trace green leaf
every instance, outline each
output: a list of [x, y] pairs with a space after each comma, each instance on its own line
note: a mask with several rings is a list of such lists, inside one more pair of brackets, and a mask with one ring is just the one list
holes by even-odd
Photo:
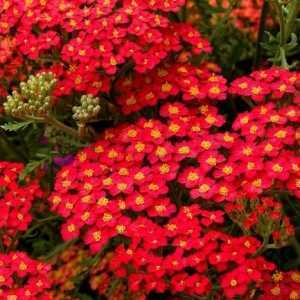
[[20, 180], [24, 180], [27, 176], [34, 172], [37, 168], [41, 167], [42, 165], [48, 161], [49, 161], [49, 157], [47, 157], [40, 160], [36, 160], [28, 162], [20, 175]]
[[12, 132], [20, 130], [24, 130], [25, 129], [34, 122], [30, 120], [31, 121], [15, 122], [10, 122], [6, 123], [0, 127], [6, 131], [10, 131]]

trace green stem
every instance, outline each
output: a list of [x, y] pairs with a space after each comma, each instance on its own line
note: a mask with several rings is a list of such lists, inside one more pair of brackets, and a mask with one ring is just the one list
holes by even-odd
[[263, 240], [263, 244], [261, 246], [252, 256], [255, 257], [259, 256], [267, 250], [267, 248], [269, 241], [269, 235], [266, 235]]
[[78, 241], [78, 238], [71, 240], [64, 243], [60, 244], [53, 249], [52, 251], [45, 256], [40, 258], [43, 259], [41, 260], [48, 261], [55, 256], [62, 252], [69, 247], [74, 244]]
[[280, 29], [280, 46], [284, 46], [285, 42], [285, 24], [284, 19], [283, 8], [281, 4], [280, 4], [278, 0], [275, 0], [274, 2], [276, 11], [277, 11], [278, 18]]
[[289, 13], [286, 21], [285, 32], [285, 42], [287, 42], [292, 32], [294, 32], [296, 20], [297, 18], [300, 6], [300, 0], [291, 0], [291, 1], [288, 5], [288, 9]]
[[53, 126], [62, 131], [74, 137], [75, 138], [79, 139], [83, 140], [82, 139], [77, 131], [77, 130], [74, 129], [57, 120], [56, 118], [50, 115], [49, 115], [44, 119], [46, 123]]
[[0, 230], [0, 250], [3, 254], [5, 252], [5, 248], [4, 247], [2, 237], [3, 239], [3, 230]]
[[230, 1], [230, 4], [225, 13], [221, 21], [222, 22], [219, 22], [215, 29], [211, 34], [210, 41], [213, 41], [214, 39], [218, 33], [219, 29], [223, 29], [226, 24], [229, 20], [230, 18], [230, 14], [231, 14], [233, 10], [236, 6], [238, 2], [238, 0], [234, 0]]
[[243, 99], [245, 103], [247, 103], [250, 108], [254, 108], [255, 106], [255, 105], [251, 100], [251, 99], [246, 97], [242, 97], [242, 99]]
[[265, 245], [261, 247], [254, 253], [252, 257], [254, 257], [254, 258], [259, 256], [263, 254], [266, 251], [272, 249], [277, 249], [281, 247], [279, 247], [275, 244], [268, 244], [266, 245]]
[[295, 236], [292, 236], [290, 239], [291, 244], [293, 247], [297, 255], [297, 260], [300, 260], [300, 244]]
[[256, 45], [256, 51], [253, 64], [254, 68], [257, 68], [259, 66], [261, 58], [261, 54], [262, 50], [261, 43], [263, 38], [264, 30], [265, 32], [266, 21], [269, 9], [269, 4], [267, 0], [265, 0], [262, 8], [261, 13], [259, 27]]
[[20, 235], [20, 232], [18, 232], [13, 238], [10, 245], [9, 246], [6, 251], [6, 253], [8, 253], [16, 249], [17, 243], [19, 239]]
[[38, 220], [37, 219], [37, 224], [28, 229], [23, 236], [20, 237], [23, 239], [25, 239], [33, 232], [45, 223], [46, 223], [50, 221], [57, 220], [61, 220], [61, 217], [57, 216], [51, 216], [49, 217], [44, 219]]

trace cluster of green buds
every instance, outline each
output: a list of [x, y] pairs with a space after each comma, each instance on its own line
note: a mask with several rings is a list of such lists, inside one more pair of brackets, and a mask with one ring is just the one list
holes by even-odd
[[74, 106], [73, 109], [73, 119], [79, 124], [85, 124], [89, 122], [94, 120], [98, 115], [101, 110], [100, 100], [98, 97], [94, 97], [91, 95], [83, 95], [80, 100], [80, 106]]
[[12, 94], [7, 97], [7, 101], [4, 103], [4, 107], [6, 114], [10, 115], [17, 118], [44, 117], [48, 114], [52, 106], [52, 100], [51, 98], [53, 90], [57, 81], [55, 78], [53, 73], [49, 72], [50, 73], [41, 73], [35, 76], [31, 75], [27, 82], [20, 82], [20, 91], [13, 91]]

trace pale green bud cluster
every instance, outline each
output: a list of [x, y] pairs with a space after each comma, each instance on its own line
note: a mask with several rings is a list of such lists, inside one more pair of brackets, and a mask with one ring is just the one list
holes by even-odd
[[87, 123], [97, 117], [101, 109], [100, 103], [100, 99], [98, 97], [94, 97], [91, 95], [83, 95], [80, 100], [81, 105], [79, 106], [74, 106], [73, 109], [73, 119], [78, 123]]
[[50, 73], [41, 73], [35, 76], [31, 75], [27, 82], [20, 82], [20, 92], [13, 91], [12, 95], [9, 95], [6, 102], [4, 104], [4, 108], [6, 113], [14, 117], [43, 117], [48, 114], [50, 110], [52, 105], [52, 101], [51, 96], [54, 88], [57, 81], [55, 78], [53, 73], [49, 72]]

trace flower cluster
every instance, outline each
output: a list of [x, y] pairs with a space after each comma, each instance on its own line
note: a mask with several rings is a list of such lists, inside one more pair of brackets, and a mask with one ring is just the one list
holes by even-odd
[[89, 255], [88, 251], [83, 249], [78, 246], [72, 246], [63, 251], [63, 252], [51, 261], [52, 267], [52, 271], [48, 274], [54, 288], [50, 289], [54, 300], [76, 300], [67, 294], [75, 288], [74, 278], [86, 270], [86, 266], [84, 266], [83, 261]]
[[283, 205], [278, 201], [269, 197], [263, 197], [257, 199], [247, 200], [243, 199], [226, 205], [225, 210], [228, 215], [235, 223], [240, 224], [241, 228], [246, 232], [258, 235], [264, 239], [269, 241], [272, 236], [274, 244], [271, 244], [273, 248], [279, 248], [287, 244], [288, 238], [294, 235], [294, 228], [288, 217], [284, 216], [283, 211]]
[[186, 55], [180, 56], [177, 61], [170, 63], [166, 62], [149, 72], [145, 76], [133, 75], [126, 77], [118, 82], [117, 87], [119, 95], [116, 100], [122, 110], [125, 114], [138, 111], [147, 106], [155, 106], [160, 100], [164, 101], [176, 98], [181, 95], [184, 102], [195, 103], [208, 103], [217, 100], [226, 100], [227, 82], [223, 76], [217, 74], [218, 68], [215, 64], [205, 63], [197, 68], [186, 61]]
[[1, 162], [0, 160], [0, 206], [1, 214], [0, 227], [4, 235], [2, 237], [3, 241], [7, 246], [10, 242], [10, 239], [15, 236], [18, 231], [26, 231], [32, 219], [30, 211], [34, 201], [42, 197], [43, 193], [40, 188], [37, 181], [28, 182], [24, 185], [19, 185], [18, 178], [23, 169], [23, 165], [19, 163]]
[[251, 285], [259, 287], [265, 274], [274, 269], [274, 265], [267, 262], [263, 257], [251, 258], [261, 243], [253, 237], [245, 236], [236, 238], [222, 232], [214, 230], [216, 224], [222, 223], [222, 213], [213, 211], [202, 211], [196, 206], [183, 206], [176, 215], [171, 218], [165, 226], [165, 231], [152, 222], [143, 218], [138, 219], [132, 244], [127, 248], [120, 246], [115, 250], [114, 255], [111, 259], [109, 270], [121, 278], [128, 278], [129, 289], [135, 292], [143, 290], [146, 296], [151, 290], [161, 294], [168, 289], [172, 294], [183, 293], [190, 295], [197, 295], [208, 296], [212, 288], [212, 281], [210, 277], [215, 275], [218, 279], [221, 288], [218, 292], [229, 299], [247, 294]]
[[263, 300], [276, 300], [287, 299], [296, 300], [300, 298], [300, 274], [298, 271], [282, 272], [276, 271], [273, 275], [268, 277], [264, 279], [265, 282], [263, 286], [264, 294], [258, 299]]
[[207, 41], [201, 37], [198, 31], [187, 24], [172, 21], [168, 17], [169, 12], [178, 12], [185, 0], [162, 1], [158, 0], [126, 0], [118, 1], [114, 0], [100, 1], [75, 0], [69, 1], [60, 0], [42, 1], [3, 1], [0, 8], [0, 71], [7, 80], [7, 84], [11, 84], [14, 77], [21, 77], [28, 72], [32, 73], [38, 70], [52, 70], [60, 80], [56, 90], [56, 95], [69, 95], [73, 90], [95, 95], [101, 92], [107, 92], [110, 87], [110, 76], [114, 76], [122, 66], [132, 62], [136, 71], [143, 73], [152, 69], [172, 53], [177, 53], [186, 47], [195, 54], [210, 51], [210, 47]]
[[292, 72], [285, 69], [280, 68], [276, 67], [272, 67], [272, 68], [260, 70], [252, 72], [249, 76], [244, 76], [237, 79], [232, 82], [229, 90], [232, 94], [244, 97], [247, 99], [250, 99], [257, 103], [263, 103], [271, 101], [276, 102], [293, 97], [294, 104], [299, 104], [300, 100], [299, 96], [299, 92], [297, 92], [297, 88], [299, 88], [299, 84], [300, 74], [296, 72]]
[[[125, 124], [113, 129], [106, 130], [98, 142], [78, 153], [73, 163], [65, 167], [57, 174], [54, 193], [50, 197], [52, 209], [67, 220], [62, 226], [62, 235], [65, 240], [81, 237], [94, 253], [100, 251], [112, 239], [118, 236], [130, 241], [128, 246], [121, 245], [116, 248], [110, 260], [109, 269], [120, 278], [128, 278], [129, 289], [133, 292], [143, 291], [145, 296], [153, 290], [160, 293], [168, 290], [174, 293], [205, 295], [210, 293], [212, 284], [206, 270], [211, 266], [223, 274], [219, 278], [222, 291], [229, 299], [238, 295], [245, 295], [253, 285], [260, 287], [264, 273], [274, 269], [274, 265], [267, 262], [261, 257], [253, 258], [261, 246], [260, 242], [251, 236], [233, 237], [221, 230], [227, 215], [220, 209], [219, 202], [233, 202], [243, 198], [254, 199], [258, 198], [272, 187], [279, 188], [299, 172], [295, 153], [287, 177], [276, 176], [272, 173], [262, 176], [262, 170], [271, 163], [276, 164], [277, 155], [286, 151], [292, 157], [292, 149], [285, 149], [285, 142], [275, 156], [265, 156], [258, 145], [269, 134], [257, 135], [260, 131], [251, 130], [253, 136], [244, 134], [239, 126], [240, 118], [234, 123], [235, 132], [212, 133], [216, 128], [224, 125], [224, 118], [219, 115], [216, 108], [208, 104], [197, 106], [175, 102], [166, 103], [160, 107], [160, 119], [140, 119], [132, 124]], [[274, 130], [265, 118], [267, 130]], [[259, 119], [258, 107], [252, 115]], [[285, 229], [290, 227], [288, 221], [284, 221]], [[267, 184], [262, 180], [269, 180]], [[192, 274], [186, 270], [193, 270]], [[293, 166], [295, 173], [291, 172]]]
[[48, 273], [51, 266], [29, 258], [24, 252], [11, 252], [8, 254], [0, 254], [0, 298], [4, 300], [35, 300], [39, 299], [44, 300], [48, 300], [53, 299], [50, 297], [49, 290], [52, 285], [47, 273]]
[[300, 166], [299, 156], [297, 152], [299, 145], [299, 118], [300, 114], [299, 107], [292, 104], [276, 109], [275, 104], [269, 103], [265, 105], [258, 106], [251, 111], [239, 115], [232, 127], [240, 134], [240, 139], [236, 145], [238, 148], [230, 155], [235, 159], [235, 163], [239, 163], [240, 175], [237, 179], [245, 193], [248, 198], [254, 198], [268, 191], [282, 191], [286, 190], [297, 197], [299, 197], [299, 187]]
[[[110, 262], [114, 254], [113, 252], [107, 252], [101, 259], [90, 271], [90, 277], [89, 281], [91, 289], [98, 292], [99, 295], [106, 297], [112, 300], [145, 300], [145, 294], [141, 291], [134, 292], [128, 291], [127, 286], [125, 281], [117, 277], [113, 273], [109, 268]], [[114, 289], [111, 289], [111, 286], [114, 286]]]

